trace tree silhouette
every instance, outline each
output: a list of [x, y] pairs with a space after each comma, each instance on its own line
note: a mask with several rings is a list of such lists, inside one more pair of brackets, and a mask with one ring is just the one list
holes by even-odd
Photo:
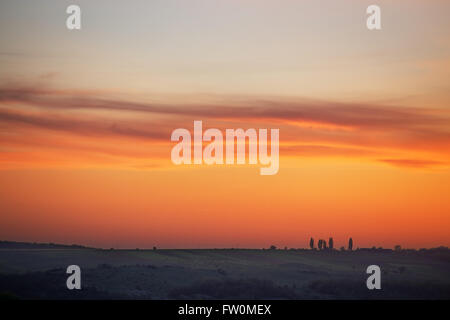
[[330, 237], [329, 240], [329, 248], [332, 250], [334, 247], [334, 242], [332, 237]]
[[351, 237], [349, 240], [348, 246], [348, 250], [351, 251], [352, 251], [353, 245], [353, 241]]
[[313, 249], [314, 249], [314, 240], [311, 236], [310, 243], [310, 248]]
[[318, 242], [318, 249], [321, 250], [322, 250], [323, 242], [324, 241], [320, 239]]
[[327, 249], [327, 244], [325, 240], [322, 240], [322, 243], [323, 249]]

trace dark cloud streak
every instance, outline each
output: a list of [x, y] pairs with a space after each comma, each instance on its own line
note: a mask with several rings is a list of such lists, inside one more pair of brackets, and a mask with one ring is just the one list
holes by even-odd
[[425, 108], [395, 107], [364, 104], [349, 104], [314, 101], [285, 102], [265, 100], [253, 100], [249, 99], [236, 106], [231, 106], [220, 104], [172, 105], [105, 99], [84, 94], [73, 95], [62, 92], [31, 88], [11, 88], [5, 87], [0, 89], [0, 102], [7, 103], [23, 103], [46, 109], [56, 109], [61, 111], [69, 109], [125, 111], [160, 114], [204, 119], [244, 120], [261, 121], [267, 120], [308, 122], [354, 128], [382, 129], [416, 129], [421, 127], [440, 126], [450, 127], [450, 112], [443, 110], [432, 110]]
[[85, 135], [118, 135], [137, 138], [141, 138], [155, 140], [162, 140], [166, 141], [170, 133], [169, 128], [167, 133], [162, 132], [160, 128], [156, 128], [153, 126], [148, 126], [141, 128], [143, 126], [127, 123], [117, 123], [116, 121], [101, 119], [88, 119], [69, 117], [51, 114], [22, 113], [3, 110], [0, 109], [0, 123], [13, 123], [31, 126], [51, 130], [56, 130]]

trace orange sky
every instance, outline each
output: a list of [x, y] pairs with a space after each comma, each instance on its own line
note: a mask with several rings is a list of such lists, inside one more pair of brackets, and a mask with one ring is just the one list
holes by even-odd
[[[392, 246], [398, 243], [411, 247], [434, 246], [449, 243], [450, 201], [447, 195], [450, 188], [448, 114], [445, 109], [422, 109], [398, 106], [340, 104], [312, 101], [247, 101], [229, 106], [214, 104], [160, 105], [122, 100], [103, 100], [97, 95], [22, 90], [20, 94], [9, 88], [1, 90], [2, 162], [0, 194], [2, 205], [1, 235], [7, 239], [34, 240], [121, 247], [265, 247], [273, 243], [279, 246], [305, 247], [310, 236], [326, 238], [332, 235], [339, 246], [351, 235], [360, 246]], [[170, 150], [176, 144], [170, 141], [170, 130], [180, 127], [193, 131], [193, 119], [203, 119], [205, 128], [280, 128], [280, 170], [276, 176], [260, 176], [258, 166], [174, 166], [170, 159]]]
[[[142, 10], [127, 11], [128, 7], [103, 12], [102, 3], [79, 2], [89, 18], [79, 34], [59, 27], [58, 9], [44, 1], [37, 16], [33, 5], [25, 5], [20, 1], [5, 1], [0, 12], [0, 136], [0, 239], [84, 244], [105, 247], [233, 247], [308, 247], [310, 237], [327, 239], [332, 235], [338, 248], [352, 236], [356, 247], [400, 245], [414, 248], [450, 245], [450, 88], [449, 3], [444, 1], [411, 1], [407, 17], [404, 6], [392, 1], [380, 1], [384, 16], [382, 32], [370, 33], [365, 27], [365, 1], [344, 1], [336, 12], [336, 2], [325, 1], [328, 28], [319, 22], [324, 10], [312, 1], [287, 1], [283, 8], [274, 1], [220, 1], [214, 6], [199, 0], [193, 0], [195, 10], [180, 1], [178, 7], [159, 1], [138, 3]], [[204, 128], [280, 128], [280, 170], [275, 176], [260, 176], [259, 165], [175, 166], [170, 160], [172, 130], [179, 128], [193, 129], [193, 120], [202, 120]], [[116, 23], [121, 13], [128, 12], [127, 24]], [[265, 21], [271, 16], [270, 29]]]

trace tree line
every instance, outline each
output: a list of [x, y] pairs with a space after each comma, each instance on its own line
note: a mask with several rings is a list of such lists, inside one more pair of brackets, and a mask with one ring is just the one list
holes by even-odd
[[[333, 250], [334, 248], [334, 242], [332, 237], [330, 237], [327, 245], [327, 241], [322, 239], [319, 239], [317, 243], [317, 249], [319, 250]], [[314, 238], [311, 237], [309, 245], [311, 250], [312, 250], [316, 249], [315, 246], [315, 242]], [[349, 238], [347, 250], [352, 251], [353, 249], [353, 242], [352, 238]], [[341, 250], [345, 250], [345, 248], [341, 246]]]

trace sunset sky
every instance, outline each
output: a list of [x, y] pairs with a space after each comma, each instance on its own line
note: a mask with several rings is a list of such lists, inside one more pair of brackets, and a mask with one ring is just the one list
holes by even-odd
[[[307, 247], [310, 237], [327, 239], [332, 235], [336, 247], [344, 246], [352, 236], [356, 247], [392, 247], [397, 244], [412, 248], [450, 245], [450, 1], [342, 0], [266, 0], [34, 1], [8, 0], [0, 2], [0, 240], [72, 243], [102, 247], [129, 248], [158, 246], [163, 248], [264, 247]], [[178, 127], [193, 130], [193, 120], [202, 120], [205, 128], [280, 128], [280, 170], [275, 176], [260, 176], [259, 165], [174, 165], [171, 161], [171, 132]], [[82, 30], [70, 32], [66, 27], [66, 6], [77, 3], [82, 9]], [[366, 27], [366, 7], [377, 3], [382, 9], [382, 31], [369, 31]]]

